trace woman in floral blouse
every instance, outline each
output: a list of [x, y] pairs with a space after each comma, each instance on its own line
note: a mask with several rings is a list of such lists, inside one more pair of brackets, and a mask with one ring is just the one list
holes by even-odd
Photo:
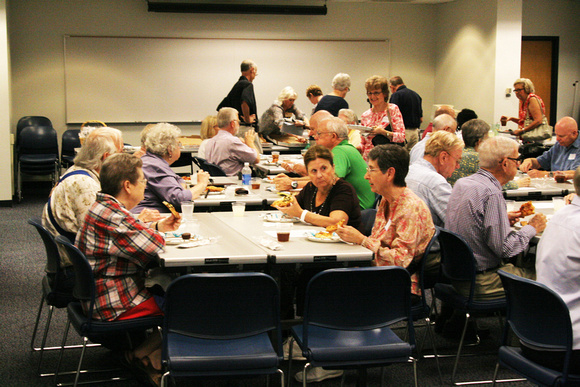
[[372, 106], [372, 108], [364, 112], [361, 116], [360, 124], [374, 129], [371, 133], [363, 137], [361, 142], [363, 158], [367, 161], [370, 150], [377, 144], [383, 144], [389, 142], [396, 143], [400, 145], [404, 145], [405, 139], [405, 128], [403, 119], [400, 111], [397, 105], [388, 103], [389, 97], [389, 82], [386, 78], [374, 75], [365, 81], [365, 87], [367, 91], [368, 100]]
[[345, 241], [362, 245], [375, 253], [374, 264], [378, 266], [401, 266], [410, 271], [412, 282], [412, 294], [419, 296], [420, 292], [417, 269], [424, 252], [434, 233], [435, 229], [429, 209], [422, 200], [406, 187], [405, 180], [408, 171], [409, 155], [405, 149], [396, 145], [388, 144], [374, 147], [369, 154], [369, 166], [365, 177], [369, 181], [372, 191], [382, 196], [371, 235], [367, 237], [351, 226], [341, 227], [337, 230], [338, 235]]

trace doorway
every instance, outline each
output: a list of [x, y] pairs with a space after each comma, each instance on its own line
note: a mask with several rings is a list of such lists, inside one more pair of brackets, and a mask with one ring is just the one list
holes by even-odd
[[555, 125], [556, 120], [557, 104], [558, 67], [559, 49], [559, 37], [525, 36], [522, 39], [521, 66], [521, 77], [530, 79], [533, 83], [535, 87], [535, 92], [544, 102], [546, 110], [545, 113], [551, 126]]

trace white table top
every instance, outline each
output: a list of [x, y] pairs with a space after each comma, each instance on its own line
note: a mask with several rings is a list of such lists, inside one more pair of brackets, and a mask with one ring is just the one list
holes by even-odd
[[504, 195], [508, 198], [513, 199], [518, 197], [522, 200], [528, 199], [532, 200], [536, 196], [563, 196], [575, 192], [573, 184], [570, 179], [564, 183], [558, 183], [552, 178], [540, 178], [538, 179], [531, 179], [530, 187], [523, 187], [513, 190], [507, 190]]
[[161, 265], [165, 267], [180, 267], [214, 265], [259, 264], [266, 264], [268, 261], [268, 254], [266, 250], [238, 233], [233, 232], [230, 228], [220, 222], [210, 213], [195, 213], [194, 218], [198, 221], [184, 226], [186, 232], [191, 232], [206, 237], [219, 237], [218, 241], [213, 244], [184, 249], [179, 248], [176, 246], [166, 246], [164, 252], [159, 255]]
[[[307, 239], [304, 233], [322, 231], [323, 228], [296, 222], [293, 226], [289, 242], [279, 242], [283, 249], [275, 251], [267, 249], [272, 263], [298, 263], [356, 261], [370, 261], [373, 257], [373, 252], [361, 246], [348, 244], [343, 242], [314, 242]], [[276, 222], [265, 222], [261, 216], [268, 213], [264, 211], [246, 211], [243, 217], [234, 217], [232, 212], [217, 212], [212, 214], [218, 219], [229, 226], [234, 231], [255, 242], [262, 237], [276, 238]]]

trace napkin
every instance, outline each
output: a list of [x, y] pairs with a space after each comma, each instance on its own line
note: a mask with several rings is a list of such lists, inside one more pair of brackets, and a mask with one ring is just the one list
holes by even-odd
[[208, 245], [216, 242], [218, 240], [215, 238], [204, 238], [206, 239], [202, 239], [196, 240], [178, 245], [177, 248], [185, 249], [186, 248], [191, 248], [206, 245]]
[[276, 241], [272, 239], [264, 237], [262, 237], [258, 239], [258, 243], [263, 246], [271, 250], [275, 251], [280, 250], [282, 249], [282, 245]]

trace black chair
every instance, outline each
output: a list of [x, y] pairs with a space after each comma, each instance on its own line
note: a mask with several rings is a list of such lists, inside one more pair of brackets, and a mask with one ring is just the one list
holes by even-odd
[[173, 164], [172, 162], [171, 167], [181, 167], [186, 166], [190, 168], [190, 170], [189, 174], [193, 174], [193, 158], [191, 153], [189, 152], [182, 152], [179, 159], [177, 159]]
[[[523, 376], [532, 382], [542, 386], [557, 386], [580, 385], [580, 374], [573, 375], [569, 373], [569, 364], [573, 342], [573, 335], [569, 309], [560, 296], [543, 284], [499, 270], [498, 272], [506, 293], [507, 309], [506, 323], [503, 336], [502, 345], [499, 350], [499, 357], [494, 374], [493, 381], [495, 385], [500, 364]], [[508, 346], [508, 335], [510, 328], [521, 342], [542, 350], [558, 350], [566, 353], [563, 369], [553, 369], [540, 365], [524, 356], [521, 348]]]
[[[395, 266], [385, 267], [344, 268], [326, 270], [313, 277], [307, 287], [302, 325], [291, 327], [292, 337], [289, 347], [289, 370], [291, 369], [293, 340], [297, 342], [307, 360], [303, 370], [303, 387], [307, 382], [307, 371], [309, 367], [322, 367], [330, 369], [353, 368], [363, 372], [369, 367], [381, 367], [394, 363], [413, 363], [414, 371], [414, 383], [417, 387], [416, 360], [411, 356], [415, 346], [415, 335], [410, 301], [411, 283], [410, 275], [406, 269]], [[402, 341], [391, 329], [391, 325], [403, 321], [407, 323], [409, 342]]]
[[42, 176], [50, 175], [54, 185], [58, 181], [60, 169], [57, 134], [52, 126], [27, 126], [18, 131], [16, 144], [17, 166], [17, 198], [19, 202], [22, 198], [22, 177], [24, 174]]
[[[170, 378], [221, 377], [281, 374], [281, 385], [284, 386], [284, 374], [278, 367], [283, 358], [280, 320], [279, 289], [273, 278], [263, 273], [225, 273], [223, 274], [191, 274], [180, 277], [172, 282], [166, 293], [162, 356], [165, 372], [160, 385], [166, 386]], [[274, 348], [269, 334], [273, 335]]]
[[[441, 251], [441, 277], [439, 282], [435, 284], [435, 294], [437, 298], [452, 308], [464, 312], [466, 317], [455, 359], [451, 382], [455, 385], [459, 384], [455, 380], [458, 365], [468, 324], [472, 315], [479, 314], [496, 314], [499, 320], [500, 326], [502, 326], [501, 314], [506, 308], [506, 298], [490, 300], [475, 300], [474, 295], [476, 272], [476, 262], [472, 250], [463, 238], [459, 235], [443, 228], [439, 228], [439, 239]], [[470, 283], [469, 295], [465, 296], [457, 292], [452, 284], [456, 280]], [[484, 382], [469, 382], [469, 384], [479, 384]]]
[[74, 164], [75, 152], [75, 148], [80, 148], [81, 146], [79, 136], [80, 130], [76, 129], [69, 129], [64, 132], [62, 136], [61, 149], [61, 164], [64, 168], [68, 168]]
[[41, 116], [25, 116], [20, 118], [17, 124], [17, 138], [19, 132], [26, 127], [30, 126], [37, 127], [37, 126], [44, 127], [53, 127], [52, 122], [47, 117]]
[[218, 165], [211, 163], [206, 160], [202, 158], [197, 157], [193, 157], [193, 161], [198, 167], [207, 172], [212, 176], [226, 176], [226, 174]]
[[[54, 241], [66, 250], [73, 264], [75, 272], [75, 284], [73, 294], [79, 301], [89, 302], [87, 313], [84, 312], [80, 302], [72, 302], [67, 305], [68, 319], [67, 327], [63, 336], [62, 347], [66, 342], [71, 323], [83, 340], [82, 349], [75, 375], [74, 386], [78, 385], [83, 360], [88, 342], [109, 335], [125, 334], [130, 344], [131, 339], [129, 333], [134, 332], [141, 332], [147, 329], [161, 326], [163, 322], [163, 316], [143, 317], [133, 319], [113, 321], [101, 321], [92, 319], [96, 295], [95, 282], [91, 266], [82, 252], [65, 237], [57, 236]], [[58, 378], [64, 351], [62, 348], [55, 379]], [[104, 381], [120, 380], [117, 376]]]
[[361, 224], [360, 228], [362, 233], [366, 236], [370, 236], [373, 228], [376, 216], [377, 211], [374, 207], [369, 209], [365, 209], [361, 211]]
[[[45, 249], [47, 258], [46, 273], [42, 280], [42, 293], [31, 341], [31, 350], [40, 352], [38, 364], [38, 373], [42, 376], [51, 376], [55, 374], [41, 374], [41, 368], [44, 351], [56, 350], [62, 348], [60, 346], [52, 347], [46, 347], [46, 343], [51, 323], [53, 312], [55, 308], [59, 309], [64, 308], [75, 299], [72, 293], [72, 289], [62, 286], [64, 273], [60, 265], [60, 255], [52, 234], [42, 225], [40, 218], [35, 217], [28, 220], [28, 223], [36, 228], [43, 242]], [[40, 347], [35, 347], [35, 341], [39, 325], [43, 307], [45, 303], [48, 305], [48, 313], [43, 336]], [[71, 348], [79, 348], [82, 346], [77, 345], [73, 346], [67, 346], [66, 349]]]

